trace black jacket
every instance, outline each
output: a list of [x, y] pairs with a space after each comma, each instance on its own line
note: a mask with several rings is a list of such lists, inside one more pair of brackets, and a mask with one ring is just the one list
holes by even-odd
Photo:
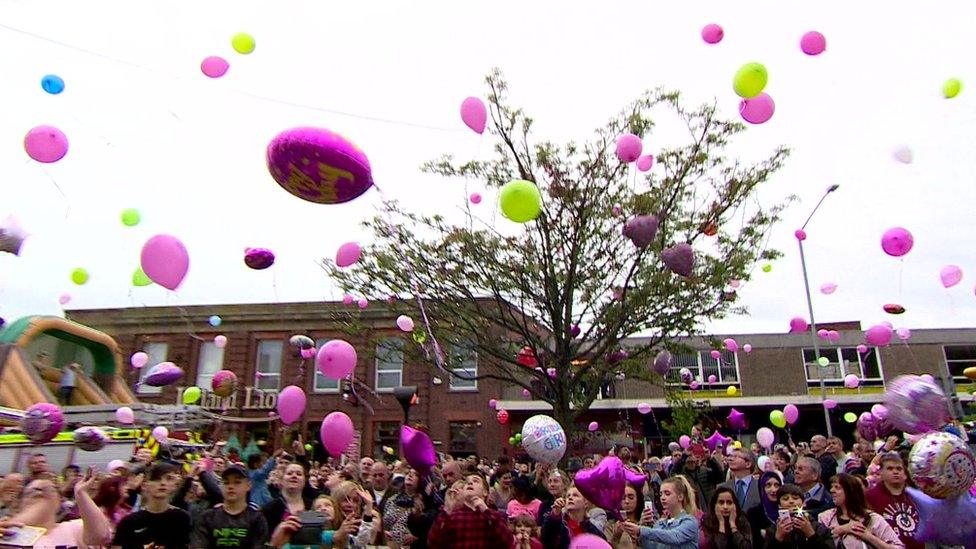
[[[548, 512], [544, 517], [541, 530], [541, 541], [543, 546], [547, 549], [569, 549], [571, 538], [571, 532], [564, 522], [562, 515], [558, 515]], [[598, 536], [602, 539], [606, 539], [604, 534], [586, 518], [581, 525], [584, 532]]]
[[814, 536], [810, 538], [806, 538], [802, 532], [794, 531], [789, 534], [784, 541], [780, 542], [775, 538], [776, 526], [774, 525], [768, 530], [764, 547], [767, 549], [834, 549], [833, 540], [830, 531], [824, 526], [815, 520], [812, 524], [815, 531]]

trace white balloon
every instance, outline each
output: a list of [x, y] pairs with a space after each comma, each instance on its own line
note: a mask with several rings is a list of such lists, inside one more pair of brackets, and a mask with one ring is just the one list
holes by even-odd
[[899, 162], [906, 164], [911, 164], [913, 160], [913, 154], [911, 149], [906, 146], [899, 146], [892, 153], [894, 158]]
[[771, 448], [775, 440], [775, 436], [771, 429], [765, 427], [761, 427], [757, 432], [757, 439], [761, 446], [768, 449]]
[[757, 463], [760, 471], [767, 471], [772, 470], [767, 468], [767, 467], [772, 465], [768, 456], [763, 455], [757, 459]]
[[567, 444], [565, 432], [559, 423], [549, 416], [540, 414], [531, 417], [523, 424], [521, 445], [533, 460], [545, 463], [556, 463], [561, 460], [566, 450]]

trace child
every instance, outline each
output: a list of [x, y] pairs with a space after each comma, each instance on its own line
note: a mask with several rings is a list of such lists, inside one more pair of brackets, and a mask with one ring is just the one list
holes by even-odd
[[515, 549], [542, 549], [542, 545], [539, 539], [539, 530], [534, 517], [526, 514], [521, 514], [512, 519], [512, 527], [515, 539]]
[[70, 405], [71, 397], [77, 382], [77, 374], [81, 367], [76, 363], [71, 363], [64, 368], [60, 381], [60, 400], [63, 405]]

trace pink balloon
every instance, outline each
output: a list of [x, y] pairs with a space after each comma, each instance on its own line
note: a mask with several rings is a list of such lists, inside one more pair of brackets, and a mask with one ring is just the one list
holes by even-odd
[[790, 332], [793, 333], [798, 332], [802, 332], [806, 331], [810, 327], [806, 320], [801, 317], [795, 317], [790, 320]]
[[130, 363], [133, 367], [137, 369], [141, 368], [147, 364], [149, 360], [149, 356], [144, 352], [139, 351], [133, 354], [130, 359]]
[[892, 338], [893, 332], [889, 325], [882, 324], [871, 326], [865, 333], [865, 338], [868, 344], [875, 346], [885, 346], [889, 344]]
[[765, 448], [772, 448], [773, 444], [775, 440], [775, 435], [772, 430], [766, 427], [761, 427], [757, 432], [757, 441]]
[[211, 78], [218, 78], [223, 76], [229, 68], [229, 63], [224, 59], [218, 56], [211, 56], [204, 59], [201, 63], [200, 68], [204, 75]]
[[895, 330], [896, 335], [903, 341], [907, 341], [911, 336], [911, 330], [907, 328], [902, 327]]
[[412, 318], [406, 315], [401, 315], [397, 318], [396, 323], [397, 327], [402, 331], [407, 332], [412, 332], [415, 326], [414, 322]]
[[335, 259], [337, 266], [344, 268], [352, 265], [359, 261], [361, 257], [361, 248], [356, 242], [349, 242], [340, 246], [336, 254], [336, 259]]
[[122, 424], [129, 425], [134, 423], [134, 413], [132, 409], [128, 407], [124, 406], [117, 409], [115, 413], [115, 417], [117, 422]]
[[615, 456], [608, 456], [603, 459], [594, 467], [577, 472], [575, 479], [575, 485], [584, 497], [598, 507], [610, 510], [614, 510], [618, 507], [624, 495], [626, 484], [626, 478], [625, 469], [620, 459]]
[[66, 155], [68, 148], [68, 140], [64, 133], [57, 128], [50, 126], [43, 125], [32, 128], [26, 135], [24, 139], [24, 146], [25, 150], [30, 157], [36, 161], [43, 163], [51, 163], [56, 162], [61, 159]]
[[807, 233], [803, 230], [799, 229], [794, 232], [794, 234], [795, 238], [800, 241], [804, 241], [807, 237]]
[[817, 333], [818, 337], [822, 339], [827, 339], [829, 334], [829, 331], [825, 329], [821, 329], [817, 331]]
[[227, 336], [221, 335], [217, 335], [214, 339], [215, 346], [218, 348], [225, 348], [228, 342]]
[[435, 448], [433, 443], [429, 436], [424, 432], [413, 428], [406, 425], [402, 425], [400, 431], [400, 438], [401, 452], [407, 462], [423, 476], [427, 476], [438, 461]]
[[832, 409], [836, 408], [838, 404], [835, 400], [831, 399], [825, 399], [823, 402], [823, 407], [829, 410]]
[[681, 447], [681, 448], [686, 449], [690, 446], [691, 442], [691, 441], [690, 437], [686, 435], [683, 435], [679, 437], [679, 443]]
[[468, 97], [462, 103], [460, 110], [462, 120], [470, 129], [479, 134], [483, 134], [487, 120], [487, 110], [482, 100], [476, 97]]
[[652, 168], [654, 160], [654, 155], [644, 155], [639, 157], [636, 164], [639, 171], [644, 172], [648, 171]]
[[868, 348], [867, 346], [863, 344], [858, 344], [860, 345], [857, 345], [856, 349], [859, 354], [864, 354], [868, 352]]
[[900, 227], [896, 227], [888, 230], [883, 234], [881, 242], [883, 251], [889, 255], [895, 257], [901, 257], [908, 253], [912, 248], [914, 243], [912, 234], [906, 229]]
[[737, 353], [739, 349], [738, 343], [734, 339], [730, 338], [724, 340], [725, 347], [728, 351], [733, 353]]
[[488, 401], [488, 404], [489, 408], [495, 409], [497, 405], [497, 400], [493, 398]]
[[709, 44], [717, 44], [724, 38], [724, 30], [720, 25], [713, 23], [705, 25], [701, 32], [701, 36], [704, 41]]
[[531, 391], [530, 393], [529, 389], [523, 388], [522, 391], [522, 396], [526, 398], [529, 398], [531, 395]]
[[300, 356], [306, 360], [314, 358], [317, 354], [317, 350], [314, 346], [309, 348], [304, 348], [300, 350]]
[[816, 31], [810, 31], [801, 36], [800, 46], [802, 51], [806, 54], [812, 56], [820, 55], [819, 54], [826, 50], [826, 41], [824, 35]]
[[764, 92], [755, 97], [741, 100], [739, 106], [740, 114], [744, 120], [752, 124], [762, 124], [768, 121], [773, 115], [775, 111], [775, 104], [772, 98]]
[[795, 424], [798, 420], [799, 416], [799, 411], [797, 407], [793, 404], [789, 404], [784, 407], [783, 413], [785, 418], [787, 422], [791, 425]]
[[355, 348], [345, 340], [329, 340], [318, 352], [317, 359], [317, 367], [322, 374], [332, 379], [342, 379], [354, 372], [357, 361], [357, 354]]
[[840, 336], [839, 332], [832, 330], [827, 332], [827, 337], [828, 341], [835, 343], [839, 342]]
[[637, 409], [639, 413], [644, 414], [648, 414], [651, 410], [651, 406], [647, 403], [646, 402], [642, 402], [637, 405]]
[[837, 288], [837, 284], [832, 282], [828, 282], [823, 284], [820, 289], [821, 293], [825, 295], [829, 295], [835, 292]]
[[727, 417], [728, 422], [730, 427], [737, 430], [741, 430], [746, 428], [746, 415], [739, 411], [732, 407]]
[[850, 374], [844, 377], [844, 384], [846, 388], [853, 389], [857, 388], [859, 385], [859, 379], [857, 375], [853, 374]]
[[478, 204], [482, 201], [482, 197], [480, 193], [471, 193], [469, 199], [472, 204]]
[[592, 432], [598, 430], [599, 426], [598, 422], [594, 421], [591, 421], [588, 425], [588, 430]]
[[307, 398], [305, 392], [300, 388], [294, 385], [290, 385], [281, 390], [278, 396], [277, 409], [282, 421], [286, 425], [290, 425], [298, 421], [305, 410], [307, 402]]
[[709, 383], [716, 383], [717, 379], [717, 377], [713, 374], [711, 375], [709, 375], [708, 378], [707, 377]]
[[364, 309], [368, 307], [368, 300], [365, 298], [360, 298], [357, 304], [360, 309]]
[[949, 288], [955, 286], [962, 280], [963, 274], [961, 268], [955, 265], [945, 265], [940, 272], [940, 278], [942, 283], [945, 288]]
[[616, 146], [616, 155], [621, 162], [628, 163], [636, 161], [640, 157], [642, 149], [642, 143], [640, 138], [633, 134], [628, 133], [620, 136], [617, 141]]
[[715, 359], [717, 360], [721, 358], [721, 353], [717, 350], [712, 350], [710, 353], [711, 358]]
[[182, 282], [189, 268], [189, 258], [187, 250], [181, 241], [170, 235], [161, 234], [152, 237], [144, 245], [141, 252], [141, 266], [146, 275], [154, 282], [170, 290], [176, 290]]
[[168, 438], [169, 432], [167, 428], [163, 426], [157, 426], [152, 430], [151, 435], [156, 441], [161, 443], [165, 442]]
[[752, 349], [752, 348], [751, 344], [747, 344], [743, 345], [743, 350], [747, 353], [751, 353]]
[[348, 415], [342, 412], [335, 411], [329, 414], [323, 419], [320, 430], [320, 439], [324, 446], [331, 456], [336, 457], [340, 456], [348, 447], [352, 442], [354, 438], [354, 429], [352, 421]]
[[741, 285], [741, 281], [739, 280], [732, 280], [729, 282], [729, 286], [734, 289], [738, 289]]
[[706, 446], [713, 452], [720, 446], [727, 447], [732, 440], [731, 438], [723, 435], [716, 429], [705, 441]]
[[69, 293], [64, 293], [59, 296], [58, 301], [60, 305], [65, 305], [69, 303], [71, 301], [72, 297]]
[[569, 549], [611, 549], [612, 547], [606, 540], [593, 534], [584, 533], [574, 537], [570, 541]]
[[699, 382], [697, 380], [693, 380], [689, 385], [690, 390], [697, 390], [700, 386]]
[[343, 299], [343, 304], [348, 305], [352, 304], [354, 300], [353, 296], [349, 294], [344, 294]]
[[882, 404], [876, 404], [872, 406], [871, 411], [872, 415], [879, 419], [886, 419], [888, 415], [888, 411], [887, 407]]

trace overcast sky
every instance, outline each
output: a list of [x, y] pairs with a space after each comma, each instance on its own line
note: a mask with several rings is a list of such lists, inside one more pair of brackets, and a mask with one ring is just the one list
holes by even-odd
[[[884, 320], [912, 328], [973, 325], [976, 316], [974, 235], [976, 195], [976, 81], [972, 29], [976, 8], [972, 2], [826, 2], [492, 1], [219, 1], [193, 2], [0, 0], [0, 75], [0, 161], [3, 190], [0, 218], [13, 213], [31, 235], [20, 257], [0, 253], [0, 315], [9, 320], [28, 314], [61, 314], [58, 297], [67, 291], [75, 308], [341, 299], [316, 263], [346, 241], [366, 238], [357, 222], [375, 213], [380, 198], [375, 191], [341, 207], [306, 203], [281, 190], [266, 172], [263, 155], [268, 141], [281, 130], [303, 124], [330, 128], [352, 138], [369, 156], [377, 184], [414, 210], [453, 211], [480, 185], [419, 174], [418, 165], [447, 151], [463, 157], [488, 154], [488, 143], [462, 126], [457, 107], [467, 95], [484, 95], [483, 76], [495, 65], [507, 73], [513, 98], [536, 119], [539, 139], [583, 139], [646, 88], [662, 86], [681, 90], [691, 102], [716, 101], [727, 116], [738, 116], [730, 78], [742, 63], [758, 60], [767, 66], [777, 113], [766, 125], [750, 128], [734, 149], [752, 160], [785, 143], [795, 153], [762, 192], [770, 200], [792, 193], [800, 196], [771, 241], [787, 253], [767, 274], [758, 269], [740, 292], [752, 315], [731, 318], [706, 329], [738, 333], [786, 331], [790, 316], [807, 315], [794, 233], [829, 184], [839, 184], [808, 228], [808, 260], [819, 320], [861, 320], [866, 326]], [[129, 281], [144, 240], [157, 232], [181, 237], [191, 253], [190, 275], [176, 294], [154, 287], [132, 289]], [[41, 165], [27, 158], [21, 143], [27, 130], [42, 123], [60, 127], [71, 141], [68, 155], [57, 164]], [[882, 231], [901, 224], [915, 235], [915, 249], [901, 261], [884, 255], [879, 246]], [[256, 273], [243, 266], [242, 251], [247, 246], [272, 248], [279, 258], [272, 269]], [[810, 58], [799, 51], [799, 37], [810, 29], [826, 34], [828, 51]], [[200, 74], [199, 62], [208, 55], [222, 55], [231, 63], [227, 76], [213, 81]], [[229, 38], [240, 30], [254, 35], [258, 49], [247, 57], [232, 52]], [[959, 264], [966, 275], [959, 286], [945, 291], [938, 274], [944, 264]], [[702, 43], [700, 29], [712, 21], [725, 27], [725, 39], [715, 47]], [[42, 91], [39, 79], [50, 72], [64, 78], [67, 90], [55, 97]], [[963, 79], [964, 91], [952, 101], [941, 98], [942, 83], [951, 76]], [[138, 208], [144, 220], [137, 228], [125, 228], [118, 220], [123, 208]], [[916, 161], [909, 166], [893, 161], [891, 152], [902, 144], [911, 147]], [[86, 267], [92, 278], [85, 286], [73, 286], [68, 277], [74, 267]], [[891, 318], [881, 310], [885, 303], [901, 303], [908, 312]], [[645, 151], [676, 136], [645, 135]], [[832, 296], [821, 295], [816, 289], [829, 280], [839, 286]], [[494, 197], [488, 192], [480, 209], [488, 216]]]

